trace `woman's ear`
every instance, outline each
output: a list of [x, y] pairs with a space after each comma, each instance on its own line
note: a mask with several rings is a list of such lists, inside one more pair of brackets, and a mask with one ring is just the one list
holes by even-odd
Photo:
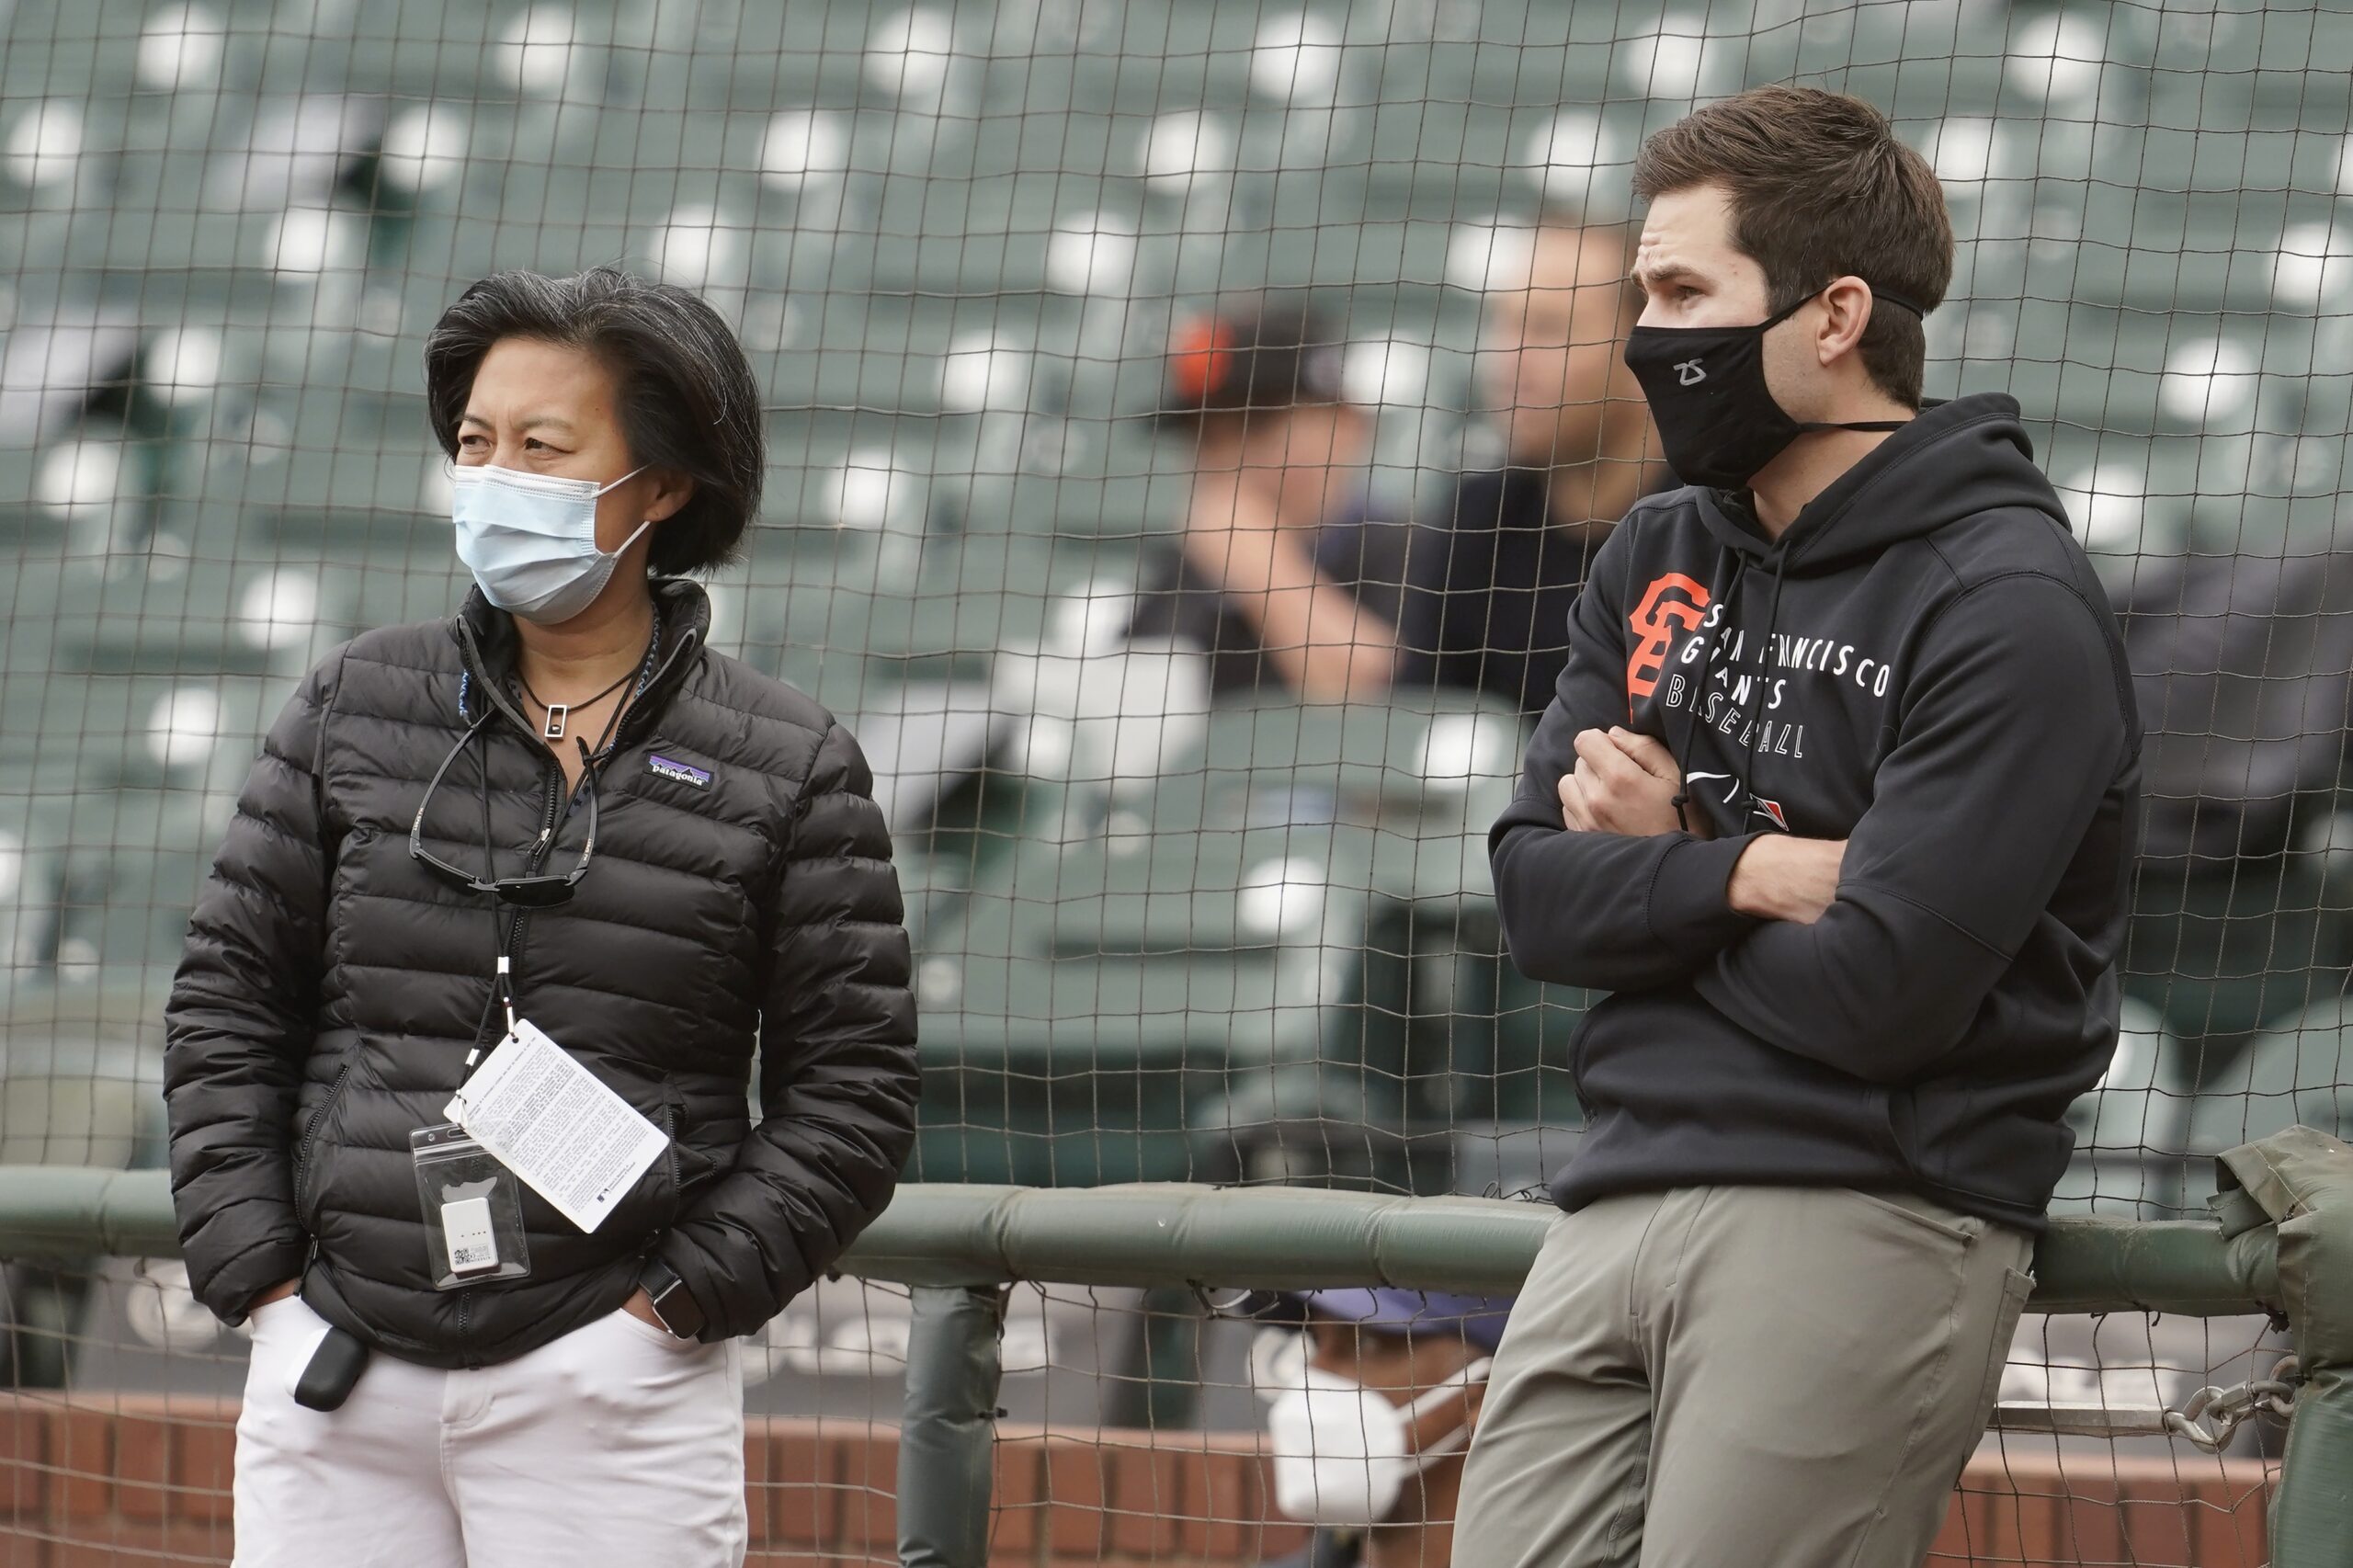
[[649, 471], [648, 476], [654, 483], [654, 490], [642, 512], [642, 520], [656, 522], [664, 521], [675, 515], [691, 499], [695, 489], [695, 483], [691, 478], [668, 469], [657, 468]]

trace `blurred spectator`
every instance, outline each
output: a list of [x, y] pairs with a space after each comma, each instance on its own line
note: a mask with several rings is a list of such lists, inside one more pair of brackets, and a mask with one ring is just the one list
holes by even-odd
[[2347, 851], [2353, 801], [2346, 772], [2348, 731], [2353, 731], [2353, 552], [2327, 551], [2284, 556], [2195, 554], [2132, 559], [2116, 601], [2144, 729], [2141, 835], [2122, 969], [2124, 988], [2160, 1008], [2186, 1051], [2167, 1070], [2211, 1085], [2257, 1031], [2347, 989], [2353, 946]]
[[2224, 871], [2237, 859], [2274, 856], [2291, 846], [2299, 818], [2338, 807], [2347, 730], [2353, 722], [2353, 556], [2328, 553], [2285, 557], [2191, 555], [2141, 563], [2120, 599], [2120, 621], [2134, 674], [2145, 734], [2143, 859], [2177, 876], [2192, 870]]
[[1160, 426], [1188, 447], [1196, 469], [1179, 551], [1164, 578], [1142, 596], [1129, 631], [1132, 637], [1168, 637], [1197, 644], [1211, 655], [1211, 690], [1223, 695], [1274, 683], [1314, 700], [1379, 698], [1389, 687], [1394, 655], [1394, 619], [1408, 529], [1368, 517], [1362, 494], [1371, 450], [1372, 416], [1341, 397], [1337, 329], [1297, 298], [1254, 296], [1228, 301], [1208, 316], [1181, 324], [1172, 335]]
[[1310, 1546], [1268, 1568], [1443, 1568], [1449, 1562], [1462, 1460], [1483, 1393], [1487, 1366], [1506, 1323], [1508, 1300], [1382, 1288], [1331, 1290], [1280, 1296], [1264, 1317], [1290, 1326], [1269, 1330], [1252, 1358], [1254, 1381], [1267, 1399], [1276, 1501], [1285, 1516], [1318, 1526]]
[[1639, 305], [1626, 280], [1630, 239], [1624, 228], [1553, 217], [1535, 229], [1524, 262], [1488, 297], [1489, 337], [1480, 358], [1480, 390], [1503, 427], [1504, 466], [1463, 476], [1441, 513], [1414, 532], [1400, 626], [1401, 682], [1483, 688], [1533, 714], [1544, 709], [1566, 659], [1568, 614], [1601, 540], [1636, 499], [1673, 483], [1665, 468], [1653, 460], [1647, 404], [1619, 355]]

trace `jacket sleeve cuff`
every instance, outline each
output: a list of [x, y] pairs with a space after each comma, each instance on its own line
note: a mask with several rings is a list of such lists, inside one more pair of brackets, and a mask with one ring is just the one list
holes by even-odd
[[1755, 917], [1734, 912], [1728, 903], [1728, 884], [1735, 863], [1757, 834], [1711, 840], [1686, 837], [1668, 849], [1653, 876], [1645, 914], [1654, 938], [1665, 947], [1715, 949], [1742, 936], [1757, 923]]
[[239, 1254], [206, 1278], [198, 1297], [225, 1325], [236, 1326], [247, 1319], [246, 1305], [259, 1292], [303, 1274], [308, 1258], [308, 1241], [262, 1243]]

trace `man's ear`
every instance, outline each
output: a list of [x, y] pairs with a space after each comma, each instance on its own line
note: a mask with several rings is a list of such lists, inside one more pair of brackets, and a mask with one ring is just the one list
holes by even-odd
[[1824, 314], [1814, 343], [1819, 362], [1826, 368], [1855, 351], [1877, 305], [1869, 285], [1859, 277], [1847, 275], [1835, 280], [1821, 293]]

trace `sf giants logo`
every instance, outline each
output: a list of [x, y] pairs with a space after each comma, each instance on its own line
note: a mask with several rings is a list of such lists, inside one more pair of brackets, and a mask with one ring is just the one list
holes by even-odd
[[1652, 580], [1628, 622], [1636, 641], [1625, 671], [1629, 703], [1654, 693], [1676, 630], [1691, 631], [1699, 627], [1711, 597], [1707, 587], [1686, 574], [1669, 574]]

